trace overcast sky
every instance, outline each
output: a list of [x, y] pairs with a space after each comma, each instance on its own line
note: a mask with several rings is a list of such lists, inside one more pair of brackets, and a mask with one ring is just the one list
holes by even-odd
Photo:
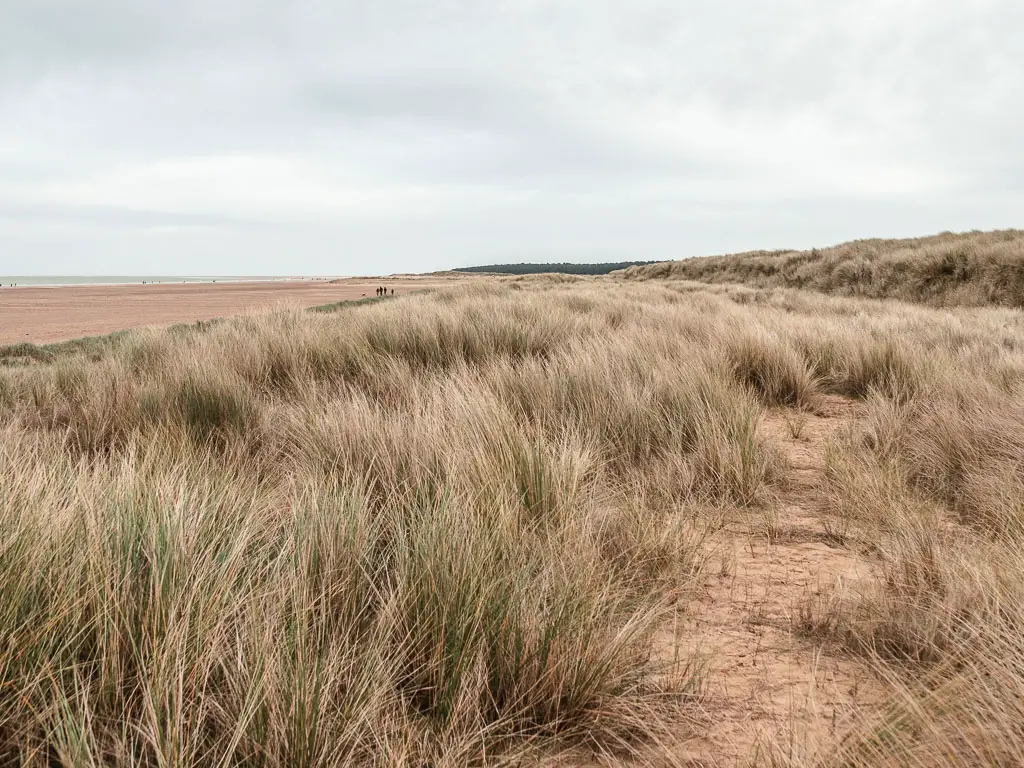
[[759, 247], [811, 247], [856, 238], [1024, 225], [1024, 4], [1018, 0], [734, 0], [0, 0], [0, 274], [359, 274], [425, 270], [498, 261], [665, 259]]

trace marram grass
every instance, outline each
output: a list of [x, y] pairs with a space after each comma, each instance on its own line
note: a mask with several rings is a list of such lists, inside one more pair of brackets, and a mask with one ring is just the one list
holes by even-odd
[[814, 410], [826, 394], [857, 398], [863, 416], [829, 451], [830, 513], [858, 540], [872, 540], [882, 576], [876, 593], [801, 606], [793, 629], [841, 651], [866, 655], [887, 675], [894, 693], [892, 717], [823, 752], [767, 751], [777, 763], [978, 765], [1021, 762], [1021, 650], [1022, 496], [1024, 321], [1011, 309], [949, 312], [780, 291], [540, 278], [480, 283], [332, 312], [279, 312], [163, 331], [128, 332], [110, 344], [31, 357], [0, 369], [0, 763], [32, 765], [263, 766], [492, 764], [581, 749], [625, 760], [686, 734], [698, 720], [702, 686], [695, 657], [667, 666], [652, 651], [655, 636], [679, 621], [710, 553], [702, 540], [724, 511], [771, 506], [782, 467], [759, 427], [766, 408]]

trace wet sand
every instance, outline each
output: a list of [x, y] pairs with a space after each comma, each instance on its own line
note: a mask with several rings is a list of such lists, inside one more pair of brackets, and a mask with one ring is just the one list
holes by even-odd
[[375, 296], [375, 288], [381, 284], [394, 289], [396, 296], [451, 283], [459, 278], [426, 276], [397, 278], [352, 278], [334, 282], [317, 281], [244, 282], [38, 287], [0, 288], [0, 345], [22, 342], [45, 343], [105, 334], [124, 329], [148, 326], [161, 326], [240, 314], [253, 310], [285, 305], [306, 307]]

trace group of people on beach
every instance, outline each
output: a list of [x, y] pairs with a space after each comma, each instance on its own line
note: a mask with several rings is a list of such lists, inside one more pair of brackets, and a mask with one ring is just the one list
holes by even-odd
[[[378, 287], [376, 290], [377, 297], [380, 297], [389, 295], [387, 288], [383, 287]], [[394, 296], [394, 290], [393, 287], [390, 291], [390, 295]]]

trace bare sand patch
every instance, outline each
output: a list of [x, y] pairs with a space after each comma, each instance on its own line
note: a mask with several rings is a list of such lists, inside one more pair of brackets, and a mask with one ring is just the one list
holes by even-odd
[[827, 439], [854, 418], [855, 402], [827, 395], [816, 415], [779, 408], [768, 413], [762, 430], [782, 454], [789, 470], [774, 511], [753, 510], [750, 517], [725, 526], [718, 534], [721, 569], [710, 568], [704, 587], [686, 611], [689, 618], [662, 647], [667, 650], [699, 650], [706, 659], [706, 729], [702, 737], [687, 742], [678, 757], [686, 764], [709, 765], [761, 764], [766, 757], [762, 748], [799, 739], [804, 749], [826, 748], [840, 739], [846, 727], [880, 708], [885, 696], [884, 689], [865, 659], [824, 652], [817, 644], [794, 633], [794, 617], [802, 600], [825, 588], [854, 590], [872, 578], [870, 562], [857, 553], [829, 542], [822, 521], [825, 497], [824, 454]]

